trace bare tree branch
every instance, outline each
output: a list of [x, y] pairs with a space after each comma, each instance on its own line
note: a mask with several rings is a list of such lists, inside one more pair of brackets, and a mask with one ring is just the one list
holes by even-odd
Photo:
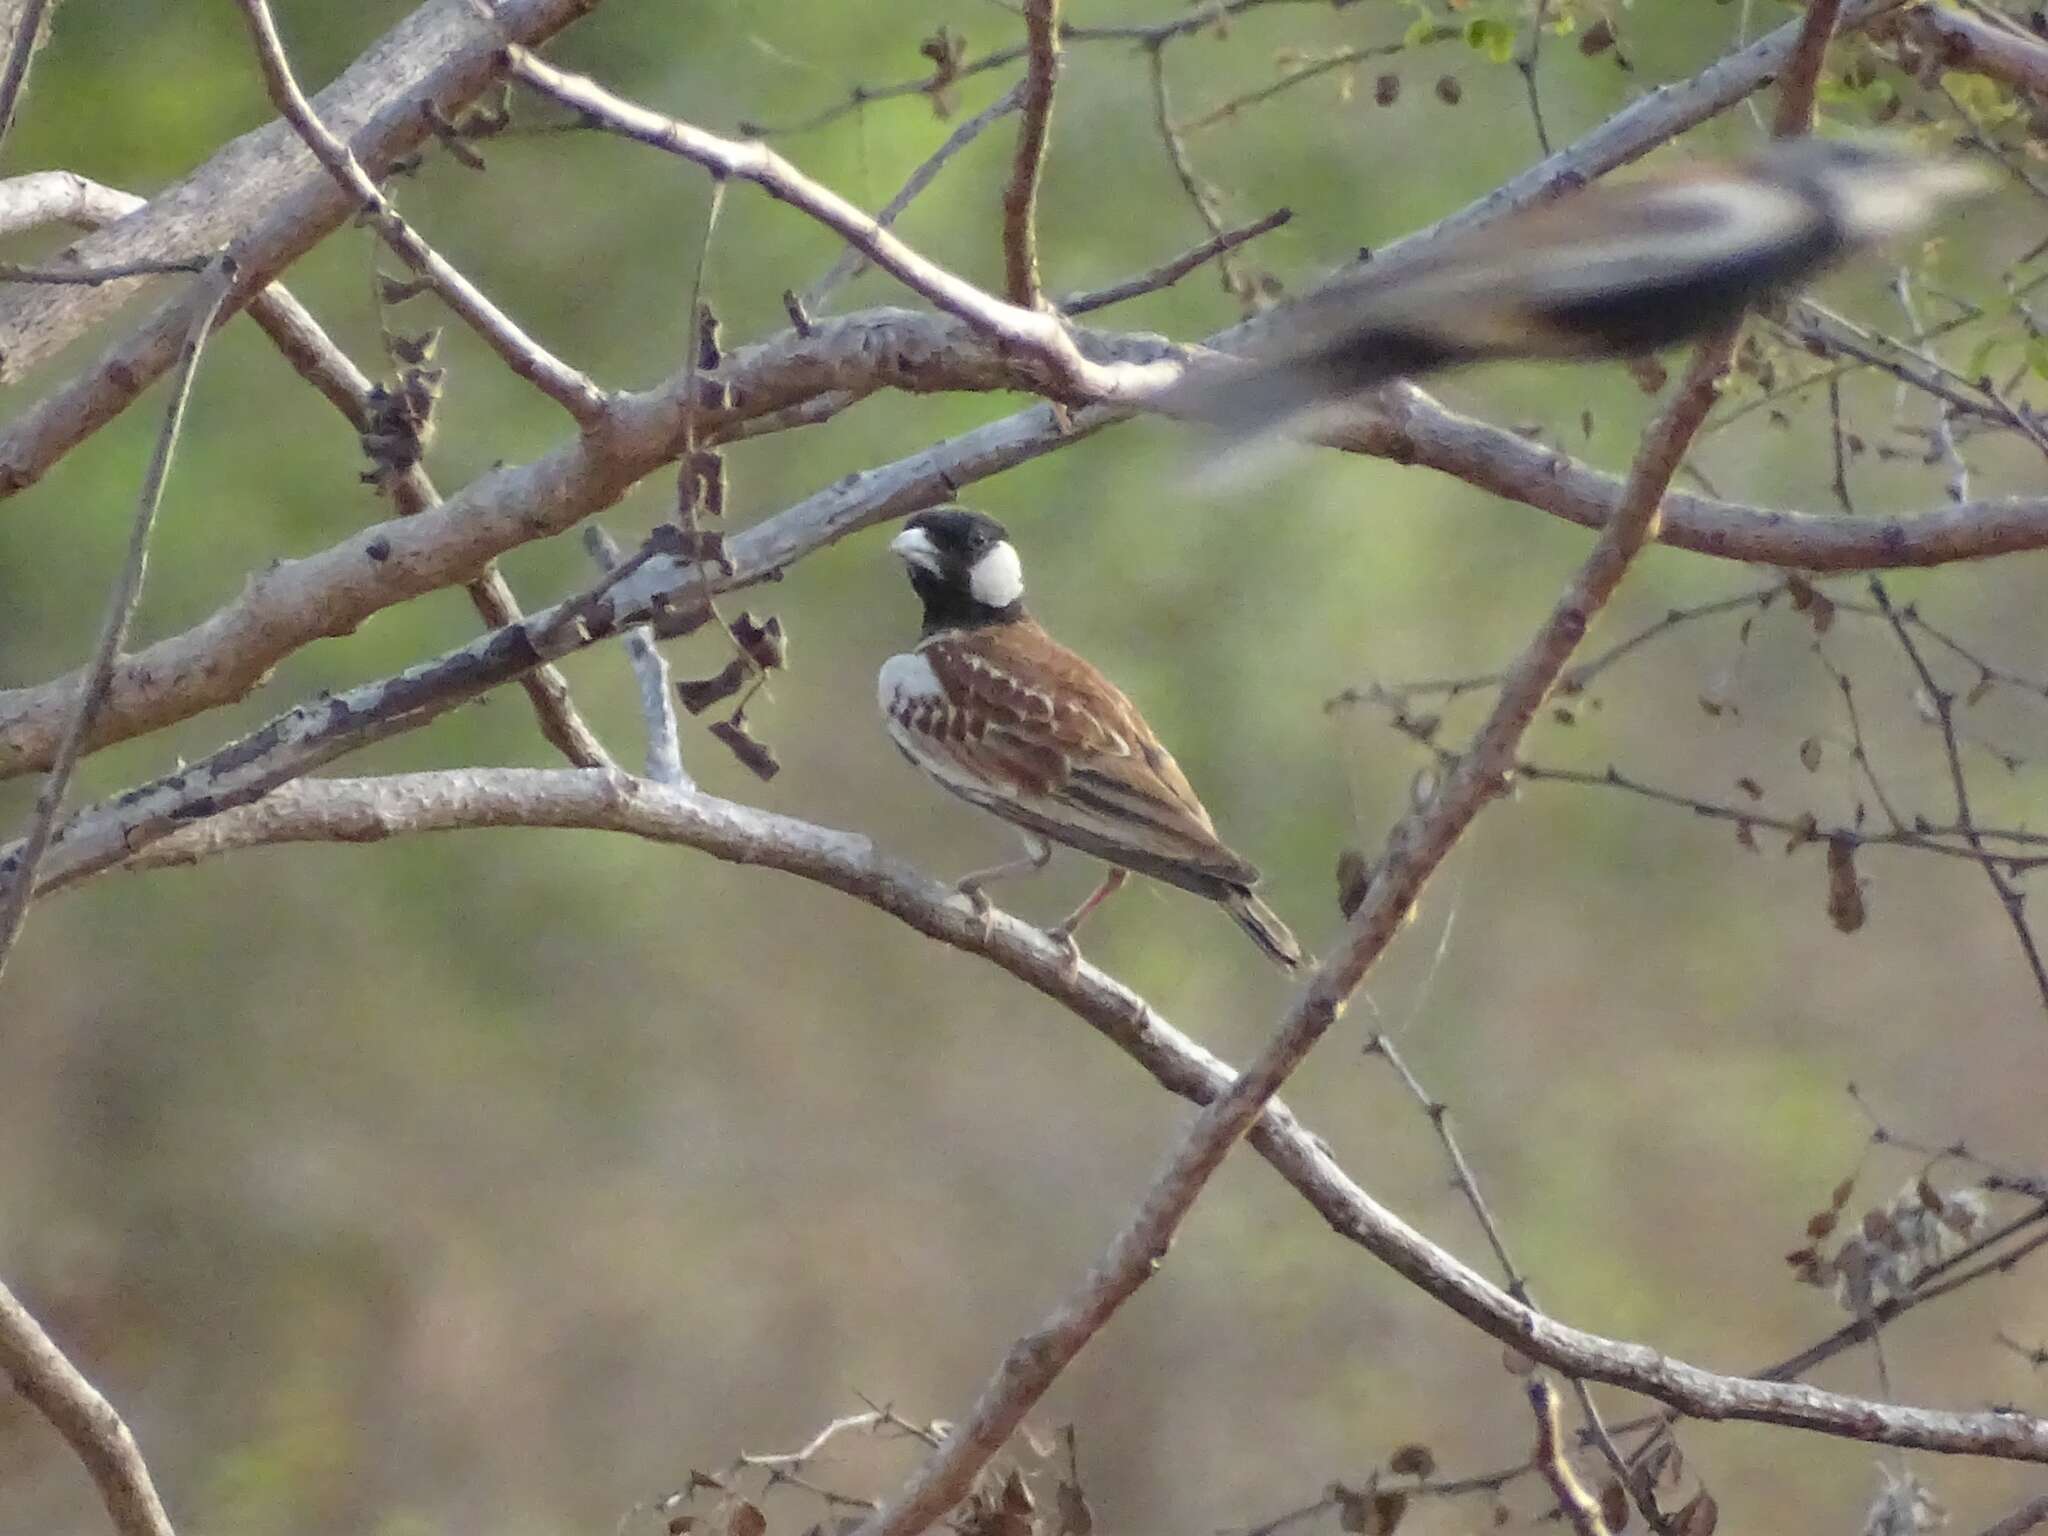
[[0, 283], [58, 286], [79, 285], [90, 287], [144, 277], [197, 273], [204, 270], [211, 258], [200, 256], [184, 258], [143, 259], [102, 267], [37, 267], [0, 263]]
[[1986, 857], [1984, 840], [1975, 826], [1966, 776], [1962, 767], [1954, 718], [1954, 697], [1934, 676], [1912, 634], [1893, 607], [1883, 582], [1872, 576], [1870, 590], [1912, 666], [1942, 739], [1955, 801], [1957, 826], [1975, 854], [2018, 940], [2033, 977], [2044, 1009], [2048, 1009], [2048, 969], [2025, 909], [2025, 898], [1995, 860]]
[[[236, 228], [223, 209], [252, 225], [238, 248], [245, 273], [270, 276], [308, 249], [354, 210], [330, 179], [311, 167], [281, 190], [271, 160], [287, 157], [288, 125], [262, 131], [262, 155], [232, 147], [108, 236], [130, 235], [104, 250], [89, 243], [74, 252], [80, 260], [109, 260], [171, 248], [207, 249]], [[1375, 260], [1419, 259], [1435, 235], [1485, 222], [1628, 163], [1730, 106], [1773, 79], [1796, 43], [1800, 24], [1795, 20], [1683, 82], [1647, 94], [1578, 141], [1444, 220], [1382, 248]], [[433, 0], [315, 101], [320, 116], [372, 171], [417, 144], [426, 130], [413, 91], [424, 77], [443, 106], [480, 90], [497, 61], [496, 37], [482, 50], [464, 0]], [[0, 499], [33, 483], [71, 448], [102, 426], [172, 364], [188, 318], [175, 303], [164, 307], [70, 383], [46, 395], [0, 433]], [[75, 336], [99, 314], [21, 314], [0, 295], [0, 381]], [[491, 15], [504, 35], [529, 43], [561, 27], [595, 0], [501, 0]], [[1147, 41], [1212, 25], [1216, 12], [1206, 9], [1157, 26], [1085, 28], [1086, 35]], [[1904, 0], [1845, 0], [1840, 27], [1854, 28], [1896, 8]], [[396, 83], [383, 77], [393, 58], [444, 66]], [[1242, 349], [1259, 335], [1256, 319], [1213, 338], [1225, 350]], [[1231, 0], [1226, 15], [1273, 0]], [[60, 297], [105, 290], [49, 290], [52, 311]], [[1007, 52], [1003, 63], [1023, 57], [1022, 48]]]
[[1668, 409], [1645, 437], [1620, 506], [1547, 619], [1510, 670], [1490, 717], [1429, 804], [1396, 827], [1339, 949], [1319, 966], [1254, 1064], [1199, 1116], [1130, 1218], [1083, 1281], [1035, 1330], [1014, 1343], [968, 1416], [879, 1514], [864, 1523], [858, 1536], [916, 1536], [960, 1501], [981, 1469], [1080, 1350], [1155, 1271], [1177, 1229], [1228, 1151], [1341, 1013], [1349, 998], [1398, 932], [1433, 871], [1485, 806], [1504, 792], [1520, 741], [1586, 629], [1651, 535], [1665, 489], [1712, 400], [1736, 338], [1733, 331], [1703, 343]]
[[1781, 139], [1806, 135], [1812, 126], [1815, 95], [1827, 47], [1833, 35], [1842, 6], [1841, 0], [1812, 0], [1801, 19], [1799, 36], [1784, 70], [1773, 120], [1773, 135]]
[[0, 1283], [0, 1367], [18, 1390], [66, 1440], [95, 1482], [113, 1527], [122, 1536], [173, 1536], [173, 1529], [133, 1436], [116, 1410], [77, 1370], [5, 1285]]
[[[459, 769], [367, 779], [300, 780], [250, 804], [182, 828], [132, 861], [136, 869], [188, 864], [241, 849], [296, 843], [359, 843], [459, 829], [521, 826], [605, 830], [691, 847], [727, 863], [779, 870], [847, 894], [954, 948], [983, 957], [1068, 1009], [1132, 1058], [1168, 1091], [1206, 1106], [1226, 1094], [1237, 1079], [1230, 1069], [1121, 984], [1034, 927], [998, 910], [984, 923], [956, 891], [878, 850], [869, 839], [706, 795], [676, 790], [602, 770]], [[1538, 1364], [1637, 1391], [1697, 1418], [1775, 1423], [1868, 1442], [2048, 1462], [2048, 1422], [2013, 1412], [1953, 1413], [1876, 1403], [1791, 1383], [1715, 1375], [1648, 1348], [1570, 1328], [1518, 1302], [1379, 1205], [1336, 1164], [1326, 1145], [1276, 1099], [1269, 1100], [1248, 1134], [1253, 1146], [1333, 1228], [1432, 1298]]]
[[234, 279], [234, 259], [223, 254], [200, 282], [208, 299], [193, 320], [165, 416], [146, 471], [122, 567], [112, 589], [94, 654], [87, 666], [81, 694], [35, 802], [21, 846], [0, 889], [0, 976], [4, 971], [36, 887], [36, 872], [55, 832], [56, 822], [73, 772], [84, 752], [96, 711], [102, 703], [142, 589], [150, 540], [201, 352]]
[[1059, 301], [1057, 307], [1070, 316], [1105, 308], [1168, 287], [1210, 260], [1226, 255], [1240, 246], [1291, 221], [1293, 211], [1284, 207], [1260, 219], [1221, 233], [1186, 252], [1146, 272], [1101, 289], [1075, 294]]
[[1936, 54], [1944, 68], [1983, 74], [2039, 96], [2048, 97], [2048, 44], [2013, 27], [1999, 25], [1991, 16], [1924, 2], [1916, 5], [1899, 16], [1897, 26]]
[[89, 230], [111, 223], [145, 204], [141, 198], [103, 186], [71, 171], [55, 170], [23, 174], [0, 182], [0, 237], [8, 237], [53, 223], [63, 223]]
[[[1022, 82], [979, 113], [958, 125], [943, 143], [911, 173], [894, 197], [874, 216], [877, 226], [889, 229], [946, 164], [993, 123], [1017, 110], [1023, 101], [1025, 88]], [[801, 306], [813, 316], [822, 312], [826, 299], [843, 283], [859, 276], [869, 266], [865, 255], [850, 245], [827, 271], [802, 294]]]
[[1007, 299], [1013, 304], [1030, 310], [1045, 307], [1040, 284], [1036, 216], [1037, 191], [1045, 158], [1055, 87], [1060, 67], [1059, 18], [1060, 0], [1024, 0], [1023, 9], [1028, 38], [1028, 70], [1012, 173], [1003, 195], [1003, 244]]
[[[1526, 1280], [1509, 1253], [1497, 1221], [1449, 1124], [1449, 1105], [1431, 1096], [1408, 1066], [1391, 1037], [1380, 1031], [1369, 1038], [1364, 1051], [1384, 1059], [1429, 1121], [1451, 1167], [1453, 1179], [1479, 1225], [1493, 1253], [1511, 1296], [1532, 1308], [1538, 1304]], [[1632, 1495], [1653, 1528], [1661, 1528], [1662, 1516], [1651, 1485], [1633, 1478], [1584, 1380], [1572, 1377], [1571, 1384], [1590, 1439], [1600, 1451], [1620, 1485]], [[1555, 1439], [1555, 1402], [1549, 1404], [1550, 1431]], [[1546, 1411], [1538, 1405], [1539, 1425]], [[1538, 1456], [1540, 1461], [1543, 1443], [1539, 1437]]]
[[[472, 576], [486, 561], [520, 545], [568, 529], [675, 454], [683, 412], [679, 378], [652, 392], [617, 397], [613, 425], [600, 435], [582, 435], [526, 466], [494, 470], [430, 513], [365, 529], [328, 549], [263, 572], [234, 600], [193, 629], [156, 643], [118, 667], [93, 745], [121, 740], [241, 697], [285, 655], [326, 635], [347, 633], [378, 610]], [[1930, 565], [2048, 546], [2048, 497], [1948, 505], [1906, 517], [1854, 517], [1775, 511], [1672, 492], [1658, 530], [1662, 543], [1724, 558], [1815, 571]], [[721, 374], [745, 407], [699, 411], [707, 442], [720, 440], [737, 413], [771, 413], [846, 386], [862, 393], [887, 380], [923, 381], [931, 387], [995, 387], [1004, 366], [956, 323], [897, 311], [854, 315], [729, 354]], [[1330, 445], [1444, 471], [1468, 483], [1591, 528], [1603, 527], [1620, 499], [1622, 482], [1539, 443], [1447, 410], [1419, 388], [1398, 385], [1327, 437]], [[905, 474], [942, 499], [964, 485], [1080, 440], [1130, 414], [1109, 406], [1074, 413], [1065, 432], [1044, 407], [1036, 406], [862, 477], [861, 487], [895, 486]], [[47, 764], [80, 686], [76, 676], [0, 694], [0, 778]], [[814, 499], [769, 521], [789, 560], [851, 530], [834, 520], [828, 534], [802, 521], [830, 502]], [[923, 472], [943, 464], [943, 480]]]
[[1097, 362], [1083, 353], [1059, 316], [1002, 302], [921, 255], [841, 196], [808, 178], [765, 145], [727, 140], [628, 102], [587, 79], [554, 69], [523, 49], [508, 49], [511, 73], [522, 84], [622, 136], [686, 158], [720, 175], [748, 180], [837, 233], [874, 264], [1002, 348], [1016, 349], [1035, 375], [1035, 386], [1056, 397], [1081, 402], [1143, 397], [1169, 384], [1180, 370], [1173, 363]]
[[0, 143], [11, 130], [34, 57], [45, 39], [48, 21], [55, 8], [55, 0], [16, 0], [6, 9], [7, 47], [4, 68], [0, 68]]
[[[72, 246], [66, 255], [85, 267], [217, 248], [233, 238], [245, 286], [231, 301], [230, 310], [354, 215], [359, 206], [301, 146], [289, 124], [278, 121], [230, 143], [189, 176], [151, 199], [146, 210]], [[426, 104], [452, 111], [491, 83], [504, 38], [538, 44], [593, 9], [598, 0], [496, 0], [487, 24], [467, 0], [429, 0], [369, 48], [313, 102], [317, 115], [373, 175], [419, 145], [431, 132]], [[163, 305], [66, 389], [37, 403], [15, 426], [38, 420], [38, 448], [25, 455], [11, 436], [0, 457], [0, 495], [30, 482], [79, 438], [63, 429], [82, 412], [103, 424], [173, 365], [191, 319], [189, 294]], [[132, 295], [125, 290], [53, 289], [0, 295], [0, 383], [10, 383], [125, 305]]]
[[1978, 1536], [2023, 1536], [2048, 1522], [2048, 1495], [2042, 1495], [2029, 1501], [1981, 1532]]
[[409, 227], [343, 141], [324, 125], [294, 79], [267, 0], [239, 0], [271, 101], [335, 181], [358, 204], [377, 233], [500, 358], [510, 370], [556, 402], [585, 430], [595, 427], [604, 414], [605, 394], [591, 380], [547, 351]]
[[[289, 364], [360, 433], [371, 430], [371, 382], [282, 283], [274, 283], [251, 298], [247, 311]], [[94, 229], [146, 206], [143, 199], [66, 172], [44, 172], [0, 183], [0, 234], [8, 233], [7, 220], [20, 219], [17, 229], [54, 219]], [[584, 767], [610, 766], [609, 755], [575, 709], [566, 681], [554, 667], [542, 667], [521, 680], [545, 738], [571, 762]], [[496, 628], [518, 620], [522, 611], [507, 582], [492, 564], [466, 585], [474, 607], [487, 627]], [[441, 498], [423, 469], [416, 464], [388, 478], [383, 485], [400, 515], [413, 515], [438, 505]]]

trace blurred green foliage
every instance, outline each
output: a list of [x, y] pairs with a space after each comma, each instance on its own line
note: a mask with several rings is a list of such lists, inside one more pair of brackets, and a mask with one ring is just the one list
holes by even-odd
[[[359, 849], [285, 851], [92, 887], [35, 912], [0, 1003], [0, 1266], [130, 1416], [186, 1529], [231, 1532], [590, 1531], [733, 1453], [798, 1444], [863, 1390], [913, 1412], [958, 1415], [1006, 1340], [1070, 1284], [1133, 1199], [1185, 1112], [1035, 995], [859, 906], [783, 878], [590, 834], [494, 833]], [[1563, 1317], [1730, 1369], [1755, 1365], [1835, 1326], [1831, 1303], [1788, 1282], [1778, 1256], [1862, 1144], [1849, 1077], [1911, 1125], [2039, 1164], [2040, 1018], [2001, 916], [1971, 869], [1874, 860], [1871, 925], [1851, 940], [1826, 925], [1819, 854], [1745, 853], [1720, 829], [1619, 797], [1538, 787], [1487, 815], [1371, 993], [1290, 1095], [1373, 1191], [1481, 1264], [1421, 1117], [1357, 1046], [1366, 1027], [1405, 1024], [1408, 1057], [1446, 1100], [1537, 1290]], [[1306, 940], [1335, 931], [1330, 864], [1346, 842], [1375, 846], [1420, 764], [1392, 732], [1321, 701], [1356, 680], [1489, 670], [1511, 653], [1585, 543], [1582, 533], [1419, 470], [1304, 453], [1276, 481], [1226, 501], [1189, 482], [1179, 430], [1140, 422], [973, 489], [1023, 546], [1038, 611], [1135, 694]], [[1528, 1427], [1494, 1349], [1339, 1243], [1244, 1157], [1203, 1204], [1170, 1265], [1063, 1384], [1046, 1420], [1076, 1419], [1097, 1515], [1119, 1527], [1198, 1530], [1261, 1519], [1416, 1438], [1458, 1472], [1519, 1457]], [[1232, 218], [1298, 210], [1246, 258], [1292, 287], [1483, 192], [1537, 152], [1514, 55], [1521, 8], [1483, 5], [1452, 38], [1322, 78], [1189, 137]], [[483, 176], [437, 154], [397, 195], [428, 238], [549, 343], [611, 386], [646, 386], [678, 366], [708, 186], [679, 162], [589, 135], [528, 133], [491, 143]], [[872, 718], [872, 670], [914, 632], [914, 605], [873, 535], [825, 552], [750, 599], [790, 625], [794, 664], [752, 716], [788, 768], [764, 789], [691, 726], [684, 751], [707, 788], [872, 834], [937, 872], [983, 863], [1005, 836], [905, 771]], [[345, 427], [239, 322], [205, 361], [137, 625], [150, 638], [199, 620], [265, 561], [319, 548], [380, 515]], [[1002, 4], [610, 0], [551, 52], [635, 97], [713, 128], [803, 118], [852, 87], [920, 76], [917, 40], [945, 23], [981, 52], [1021, 33]], [[233, 6], [69, 0], [6, 153], [9, 171], [63, 166], [146, 195], [270, 116]], [[1844, 749], [1809, 776], [1793, 747], [1842, 723], [1803, 622], [1774, 612], [1749, 644], [1701, 626], [1617, 676], [1576, 727], [1540, 727], [1534, 755], [1597, 767], [1612, 759], [1717, 798], [1743, 773], [1839, 816], [1860, 792]], [[1048, 286], [1063, 293], [1139, 271], [1203, 238], [1152, 127], [1142, 57], [1122, 43], [1070, 49], [1041, 211]], [[88, 647], [156, 423], [155, 393], [0, 512], [0, 686], [70, 668]], [[1284, 991], [1218, 916], [1180, 894], [1142, 888], [1096, 920], [1089, 950], [1227, 1058], [1259, 1041]], [[77, 793], [104, 794], [316, 691], [382, 675], [473, 633], [461, 594], [439, 593], [293, 658], [244, 705], [94, 758]], [[1750, 6], [1616, 7], [1617, 50], [1549, 37], [1537, 78], [1560, 142], [1726, 49]], [[1877, 1482], [1863, 1451], [1755, 1429], [1686, 1431], [1732, 1529], [1848, 1529]], [[1271, 6], [1168, 49], [1177, 113], [1189, 118], [1329, 49], [1394, 42], [1433, 10], [1368, 0]], [[1014, 406], [1013, 399], [889, 396], [805, 434], [731, 452], [737, 522]], [[1650, 404], [1621, 369], [1494, 369], [1445, 383], [1444, 399], [1618, 469]], [[2040, 1398], [1989, 1332], [2048, 1333], [2039, 1286], [1917, 1318], [1893, 1340], [1892, 1379], [1914, 1401]], [[820, 228], [735, 187], [711, 252], [708, 290], [733, 340], [765, 335], [836, 250]], [[430, 467], [444, 488], [559, 442], [565, 424], [451, 325], [451, 382]], [[802, 168], [871, 208], [951, 129], [914, 96], [780, 142]], [[1831, 470], [1824, 408], [1712, 438], [1695, 461], [1724, 495], [1820, 510]], [[900, 226], [929, 255], [992, 282], [1007, 125], [965, 152]], [[2017, 664], [2048, 644], [2037, 556], [1896, 583]], [[1859, 677], [1900, 798], [1941, 812], [1941, 773], [1884, 636], [1849, 626], [1827, 643]], [[92, 1527], [86, 1486], [17, 1404], [0, 1407], [0, 1532]], [[548, 759], [511, 690], [345, 764], [345, 771]], [[288, 278], [359, 360], [377, 356], [368, 234], [342, 231]], [[325, 81], [410, 8], [396, 0], [277, 7], [302, 77]], [[2041, 219], [2017, 200], [1934, 253], [1943, 286], [1986, 301]], [[1664, 552], [1647, 559], [1602, 638], [1750, 575]], [[1100, 321], [1195, 338], [1234, 318], [1208, 271]], [[626, 761], [640, 731], [625, 661], [607, 649], [571, 662], [578, 699]], [[574, 538], [504, 562], [535, 604], [588, 577]], [[1858, 466], [1869, 511], [1937, 505], [1939, 469]], [[1928, 1473], [1958, 1511], [1993, 1510], [2018, 1479], [1948, 1466]], [[1985, 815], [2024, 818], [2041, 786], [2033, 767], [1984, 779]], [[820, 1478], [875, 1489], [905, 1453], [858, 1443]], [[1014, 904], [1053, 915], [1093, 877], [1071, 856]], [[1175, 0], [1071, 0], [1074, 21], [1157, 20]], [[1829, 298], [1890, 322], [1885, 272], [1855, 272]], [[663, 513], [661, 476], [602, 520], [626, 540]], [[1988, 447], [1979, 492], [2039, 483], [2038, 465]], [[2032, 750], [2040, 717], [1991, 701], [1985, 731]], [[1883, 422], [1892, 386], [1857, 378], [1843, 393], [1854, 419]], [[1695, 697], [1731, 668], [1740, 710], [1709, 719]], [[91, 356], [97, 337], [15, 391], [16, 407]], [[1726, 150], [1757, 132], [1740, 110], [1693, 140]], [[961, 113], [1009, 87], [1003, 69], [962, 83]], [[911, 301], [871, 274], [838, 307]], [[673, 648], [685, 675], [724, 659], [703, 636]], [[778, 1531], [817, 1514], [787, 1491], [770, 1504]], [[19, 783], [0, 787], [0, 823], [27, 808]], [[1871, 1390], [1867, 1360], [1823, 1379]]]

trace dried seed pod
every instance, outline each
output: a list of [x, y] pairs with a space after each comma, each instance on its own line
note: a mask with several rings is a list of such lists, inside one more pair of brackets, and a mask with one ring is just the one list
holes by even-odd
[[749, 668], [745, 660], [734, 656], [720, 672], [709, 678], [677, 681], [676, 693], [684, 706], [692, 715], [700, 714], [713, 705], [737, 693], [749, 676]]
[[763, 781], [771, 780], [781, 771], [781, 764], [771, 748], [751, 735], [742, 714], [737, 714], [710, 727], [710, 733], [730, 750], [743, 766]]
[[744, 612], [728, 626], [733, 640], [756, 666], [765, 671], [784, 668], [787, 661], [787, 641], [780, 617], [772, 614], [764, 620], [757, 620], [751, 612]]

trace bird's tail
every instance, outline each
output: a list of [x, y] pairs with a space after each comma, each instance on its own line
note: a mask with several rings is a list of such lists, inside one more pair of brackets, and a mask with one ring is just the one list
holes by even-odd
[[1271, 960], [1289, 971], [1299, 968], [1304, 960], [1304, 953], [1290, 930], [1265, 902], [1248, 889], [1234, 890], [1224, 903], [1226, 910]]

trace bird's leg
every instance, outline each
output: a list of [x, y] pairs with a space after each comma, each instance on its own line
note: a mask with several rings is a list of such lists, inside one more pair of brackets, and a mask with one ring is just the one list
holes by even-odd
[[1129, 877], [1129, 870], [1112, 866], [1098, 887], [1066, 918], [1046, 932], [1067, 951], [1066, 972], [1070, 981], [1078, 974], [1080, 951], [1074, 935], [1080, 924], [1101, 904], [1122, 887]]
[[1025, 831], [1021, 834], [1025, 851], [1024, 857], [984, 869], [973, 871], [957, 880], [954, 888], [968, 899], [982, 927], [982, 936], [985, 941], [992, 929], [992, 906], [983, 888], [993, 882], [1042, 871], [1052, 857], [1052, 845], [1046, 839]]

